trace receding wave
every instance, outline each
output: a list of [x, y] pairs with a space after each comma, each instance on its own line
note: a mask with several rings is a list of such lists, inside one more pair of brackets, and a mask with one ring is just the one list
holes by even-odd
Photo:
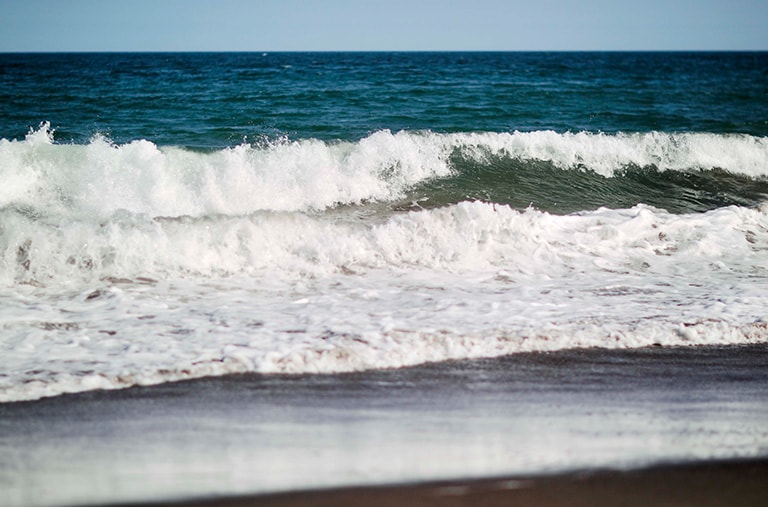
[[0, 191], [0, 209], [12, 206], [44, 214], [103, 219], [119, 211], [156, 217], [241, 216], [263, 211], [309, 211], [370, 202], [426, 202], [428, 207], [478, 199], [521, 207], [530, 205], [554, 212], [568, 212], [604, 206], [625, 208], [642, 202], [673, 211], [699, 211], [729, 204], [751, 205], [762, 201], [768, 191], [768, 139], [746, 135], [728, 135], [699, 133], [651, 133], [615, 134], [535, 132], [491, 133], [376, 132], [356, 142], [331, 142], [316, 140], [274, 140], [257, 144], [246, 144], [212, 152], [200, 152], [174, 147], [160, 147], [145, 139], [117, 146], [101, 136], [84, 145], [56, 144], [49, 126], [44, 125], [21, 141], [0, 140], [0, 176], [4, 183]]
[[[276, 347], [275, 338], [244, 340], [236, 344], [216, 344], [189, 349], [189, 345], [181, 346], [184, 338], [192, 338], [195, 332], [187, 328], [167, 329], [157, 337], [165, 343], [152, 354], [141, 354], [125, 340], [103, 338], [102, 348], [121, 348], [127, 351], [120, 356], [114, 355], [112, 364], [102, 363], [95, 370], [93, 362], [86, 359], [57, 361], [0, 379], [0, 403], [27, 400], [100, 389], [119, 389], [140, 385], [150, 385], [213, 376], [248, 373], [273, 374], [328, 374], [388, 368], [399, 368], [440, 361], [492, 357], [525, 352], [537, 352], [596, 347], [618, 349], [658, 346], [742, 345], [768, 342], [768, 326], [762, 321], [734, 327], [724, 322], [701, 320], [676, 326], [666, 322], [641, 321], [622, 326], [614, 322], [602, 323], [590, 320], [553, 324], [548, 326], [458, 334], [446, 330], [430, 331], [396, 330], [380, 332], [377, 336], [329, 331], [301, 333], [302, 340]], [[39, 327], [63, 334], [84, 334], [85, 330], [71, 329], [61, 333], [54, 323], [40, 323]], [[167, 358], [167, 349], [173, 349], [174, 355]], [[3, 381], [17, 381], [6, 386]], [[172, 337], [178, 342], [166, 343]], [[271, 351], [265, 344], [276, 348]]]

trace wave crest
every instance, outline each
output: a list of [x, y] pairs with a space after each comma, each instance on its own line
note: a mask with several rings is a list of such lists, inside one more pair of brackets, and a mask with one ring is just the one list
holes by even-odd
[[744, 135], [731, 135], [661, 132], [622, 134], [533, 132], [440, 134], [432, 132], [378, 131], [356, 142], [328, 142], [312, 139], [291, 141], [283, 139], [255, 144], [245, 144], [211, 152], [198, 152], [176, 147], [160, 147], [145, 139], [117, 146], [99, 135], [86, 145], [62, 145], [54, 143], [50, 126], [45, 124], [29, 133], [24, 141], [0, 140], [0, 176], [5, 184], [0, 189], [0, 209], [11, 206], [32, 208], [41, 213], [103, 220], [119, 210], [156, 217], [227, 215], [240, 216], [262, 211], [311, 211], [372, 201], [389, 202], [404, 198], [412, 187], [426, 182], [456, 176], [455, 155], [482, 165], [489, 163], [489, 157], [545, 162], [564, 170], [587, 170], [606, 177], [618, 176], [628, 167], [652, 167], [660, 171], [686, 171], [718, 169], [752, 178], [768, 177], [768, 139]]

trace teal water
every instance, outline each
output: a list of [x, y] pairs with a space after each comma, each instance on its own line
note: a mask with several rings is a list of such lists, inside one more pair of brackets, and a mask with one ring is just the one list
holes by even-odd
[[430, 130], [438, 132], [539, 130], [609, 132], [702, 132], [768, 135], [768, 53], [247, 53], [201, 54], [172, 53], [166, 54], [0, 54], [0, 138], [18, 138], [43, 121], [50, 121], [60, 141], [87, 142], [94, 133], [108, 134], [117, 144], [143, 138], [161, 145], [219, 148], [266, 136], [354, 140], [378, 130]]

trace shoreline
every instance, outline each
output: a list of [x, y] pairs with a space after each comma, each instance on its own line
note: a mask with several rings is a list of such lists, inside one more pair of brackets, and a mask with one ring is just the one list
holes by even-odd
[[208, 378], [114, 391], [94, 391], [25, 402], [0, 404], [0, 483], [8, 507], [111, 505], [256, 505], [279, 506], [306, 505], [509, 505], [763, 505], [768, 496], [768, 345], [674, 349], [572, 350], [430, 364], [404, 369], [331, 375], [279, 376], [249, 374]]
[[505, 477], [438, 481], [409, 484], [345, 487], [235, 496], [223, 496], [154, 502], [111, 504], [115, 507], [143, 506], [172, 507], [233, 507], [360, 506], [424, 506], [447, 507], [469, 505], [478, 507], [508, 505], [537, 507], [610, 506], [644, 507], [662, 505], [669, 507], [750, 506], [762, 505], [768, 502], [768, 456], [760, 458], [674, 464], [663, 464], [636, 469], [622, 470], [603, 469], [576, 471], [558, 474], [516, 475]]

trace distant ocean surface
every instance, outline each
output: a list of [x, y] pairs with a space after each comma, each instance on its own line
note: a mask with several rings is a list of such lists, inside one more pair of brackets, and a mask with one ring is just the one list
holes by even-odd
[[400, 367], [428, 362], [585, 347], [617, 348], [767, 343], [768, 334], [768, 53], [161, 53], [155, 54], [0, 54], [0, 402], [241, 372], [323, 373]]

